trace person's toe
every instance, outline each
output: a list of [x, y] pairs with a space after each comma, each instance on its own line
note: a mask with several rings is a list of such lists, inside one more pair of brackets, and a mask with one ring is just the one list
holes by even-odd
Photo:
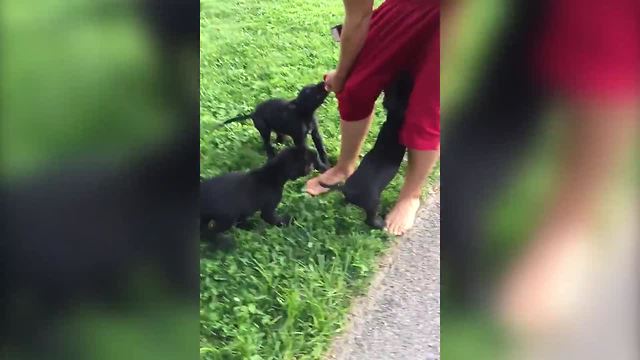
[[402, 223], [399, 218], [398, 220], [396, 217], [395, 222], [393, 225], [393, 235], [402, 235]]
[[386, 224], [385, 231], [393, 235], [394, 233], [393, 231], [395, 227], [395, 223], [393, 220], [392, 213], [389, 213], [385, 219]]
[[397, 218], [395, 213], [391, 213], [387, 218], [387, 221], [386, 219], [388, 225], [386, 230], [389, 234], [394, 235], [396, 236], [400, 234]]
[[388, 225], [386, 229], [388, 233], [398, 236], [404, 235], [414, 224], [416, 214], [419, 207], [419, 200], [408, 200], [399, 202], [396, 205], [389, 214], [386, 219]]

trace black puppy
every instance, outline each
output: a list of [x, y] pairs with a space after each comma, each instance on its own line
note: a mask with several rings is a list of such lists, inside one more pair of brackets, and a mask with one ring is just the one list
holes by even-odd
[[328, 169], [328, 161], [327, 156], [318, 127], [318, 122], [314, 115], [317, 108], [321, 106], [328, 95], [323, 82], [317, 84], [305, 86], [294, 100], [289, 101], [281, 99], [271, 99], [259, 104], [253, 113], [242, 115], [225, 121], [222, 125], [245, 120], [252, 119], [256, 129], [260, 132], [268, 157], [272, 158], [276, 155], [271, 142], [271, 131], [275, 132], [278, 137], [278, 141], [282, 141], [284, 135], [290, 136], [297, 147], [306, 147], [306, 137], [310, 133], [318, 154], [315, 166], [320, 172]]
[[[311, 172], [316, 155], [314, 151], [304, 148], [293, 147], [286, 149], [270, 160], [262, 167], [245, 173], [241, 172], [230, 173], [216, 177], [201, 183], [200, 190], [200, 206], [201, 234], [205, 240], [213, 244], [214, 249], [226, 250], [233, 246], [232, 238], [222, 237], [222, 233], [228, 230], [235, 225], [243, 225], [248, 217], [261, 210], [261, 217], [270, 225], [283, 226], [291, 223], [291, 218], [287, 216], [280, 216], [276, 214], [276, 209], [281, 200], [284, 186], [286, 182], [307, 175]], [[212, 219], [216, 225], [210, 230], [209, 225]]]
[[413, 82], [409, 74], [402, 74], [385, 90], [383, 105], [387, 112], [387, 119], [380, 129], [377, 139], [373, 147], [364, 157], [356, 171], [348, 178], [345, 184], [331, 185], [320, 183], [323, 187], [342, 190], [347, 202], [363, 209], [366, 213], [366, 223], [372, 227], [380, 229], [385, 227], [385, 222], [378, 214], [381, 193], [397, 173], [406, 151], [406, 147], [399, 142], [399, 133], [403, 123], [408, 102], [413, 86]]

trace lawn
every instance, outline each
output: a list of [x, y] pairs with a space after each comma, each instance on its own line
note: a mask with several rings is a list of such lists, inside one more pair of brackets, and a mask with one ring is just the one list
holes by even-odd
[[[271, 228], [256, 218], [254, 231], [232, 230], [239, 247], [230, 254], [209, 253], [203, 249], [201, 260], [200, 352], [202, 359], [321, 359], [332, 338], [342, 328], [351, 299], [365, 290], [370, 277], [376, 270], [376, 258], [390, 246], [383, 232], [371, 230], [362, 223], [363, 215], [357, 209], [343, 206], [339, 193], [315, 199], [304, 194], [302, 190], [306, 178], [287, 184], [280, 211], [296, 216], [296, 223], [288, 228]], [[213, 128], [221, 121], [249, 110], [260, 101], [273, 97], [292, 98], [303, 85], [320, 81], [324, 73], [335, 66], [339, 47], [331, 38], [330, 27], [341, 22], [343, 17], [342, 0], [331, 0], [320, 3], [307, 0], [286, 0], [242, 1], [202, 0], [201, 5], [201, 172], [204, 177], [260, 166], [266, 160], [257, 131], [249, 124], [236, 124], [218, 129]], [[335, 99], [331, 96], [317, 114], [330, 158], [335, 161], [339, 145], [338, 115]], [[399, 188], [399, 175], [385, 193], [383, 205], [387, 209]], [[374, 140], [372, 135], [365, 148], [369, 148]], [[378, 106], [377, 119], [384, 116]], [[379, 120], [373, 127], [373, 134], [378, 130]], [[437, 170], [431, 181], [438, 178]]]

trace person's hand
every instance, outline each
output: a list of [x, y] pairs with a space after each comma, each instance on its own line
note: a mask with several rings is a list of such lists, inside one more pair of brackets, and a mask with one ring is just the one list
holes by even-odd
[[325, 75], [325, 89], [331, 92], [338, 93], [342, 91], [346, 80], [347, 79], [335, 70], [332, 70]]

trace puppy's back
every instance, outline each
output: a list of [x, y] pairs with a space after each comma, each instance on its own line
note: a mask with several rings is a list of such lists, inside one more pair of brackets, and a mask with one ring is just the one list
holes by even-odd
[[234, 172], [215, 177], [205, 181], [200, 184], [200, 205], [201, 217], [221, 217], [227, 215], [233, 215], [237, 210], [244, 203], [243, 199], [248, 196], [252, 191], [251, 180], [246, 173], [238, 172]]
[[254, 115], [256, 117], [262, 118], [263, 120], [272, 121], [277, 120], [289, 111], [288, 106], [289, 102], [286, 100], [278, 98], [274, 98], [263, 102], [258, 105], [255, 110]]

